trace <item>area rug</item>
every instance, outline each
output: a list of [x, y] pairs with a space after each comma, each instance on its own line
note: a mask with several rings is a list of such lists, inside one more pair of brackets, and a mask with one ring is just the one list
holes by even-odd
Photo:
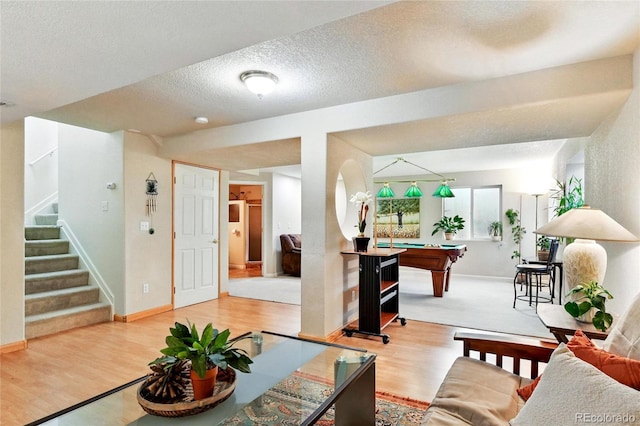
[[[308, 417], [333, 391], [333, 386], [323, 379], [300, 373], [295, 373], [273, 387], [262, 396], [248, 405], [241, 411], [221, 424], [228, 425], [241, 425], [245, 426], [254, 425], [291, 425], [300, 424], [300, 420]], [[420, 424], [429, 405], [427, 402], [397, 396], [384, 392], [376, 392], [376, 426], [406, 426]], [[332, 406], [316, 424], [322, 426], [335, 425], [335, 412]]]
[[515, 309], [513, 306], [514, 291], [512, 279], [455, 275], [451, 276], [449, 292], [444, 292], [443, 297], [434, 297], [430, 272], [414, 268], [400, 267], [400, 315], [407, 319], [473, 329], [553, 339], [553, 336], [542, 323], [537, 315], [535, 305], [530, 307], [526, 301], [517, 301]]
[[301, 280], [299, 277], [285, 276], [273, 277], [275, 278], [263, 277], [239, 278], [229, 279], [229, 295], [231, 296], [255, 299], [267, 301], [299, 305], [301, 304]]

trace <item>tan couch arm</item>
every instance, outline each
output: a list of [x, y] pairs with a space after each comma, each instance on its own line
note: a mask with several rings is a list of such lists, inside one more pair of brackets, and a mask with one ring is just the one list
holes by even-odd
[[531, 362], [530, 378], [536, 378], [539, 374], [539, 363], [548, 363], [551, 354], [557, 346], [557, 342], [549, 340], [531, 338], [508, 335], [487, 334], [462, 332], [457, 332], [454, 336], [454, 340], [463, 342], [464, 357], [469, 357], [471, 351], [475, 351], [479, 352], [480, 360], [486, 361], [486, 354], [494, 354], [496, 358], [495, 366], [503, 368], [503, 357], [509, 357], [513, 359], [513, 367], [512, 372], [520, 376], [521, 360], [527, 360]]

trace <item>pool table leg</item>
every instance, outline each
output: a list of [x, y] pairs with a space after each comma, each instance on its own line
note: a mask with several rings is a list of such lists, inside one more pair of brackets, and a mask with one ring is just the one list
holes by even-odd
[[[432, 275], [433, 289], [434, 297], [443, 297], [443, 290], [445, 283], [445, 271], [435, 271], [431, 270]], [[448, 288], [448, 282], [447, 285]]]

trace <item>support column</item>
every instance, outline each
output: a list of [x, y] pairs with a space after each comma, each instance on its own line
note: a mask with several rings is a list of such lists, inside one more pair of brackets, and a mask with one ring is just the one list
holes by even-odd
[[[356, 216], [348, 213], [355, 208], [349, 208], [346, 217], [338, 218], [336, 212], [336, 183], [343, 165], [350, 170], [358, 169], [358, 182], [350, 182], [346, 187], [346, 203], [353, 192], [370, 190], [372, 182], [372, 157], [325, 133], [318, 132], [303, 135], [301, 142], [302, 194], [302, 236], [303, 244], [301, 270], [302, 296], [301, 305], [301, 336], [315, 339], [332, 340], [340, 334], [343, 326], [347, 323], [348, 311], [353, 308], [352, 291], [347, 290], [355, 284], [350, 282], [352, 278], [357, 282], [357, 276], [351, 277], [347, 264], [351, 261], [339, 253], [351, 245], [351, 235], [344, 235], [342, 229], [352, 229], [355, 235]], [[345, 222], [345, 226], [341, 227], [341, 222]]]

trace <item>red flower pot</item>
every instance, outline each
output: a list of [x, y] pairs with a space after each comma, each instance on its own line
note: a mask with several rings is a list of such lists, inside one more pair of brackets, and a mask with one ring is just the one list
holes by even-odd
[[218, 366], [214, 367], [214, 368], [207, 370], [204, 378], [199, 377], [197, 373], [193, 370], [190, 371], [190, 375], [192, 383], [194, 396], [194, 400], [199, 400], [207, 398], [212, 396], [214, 388], [216, 382], [216, 378], [218, 371]]

